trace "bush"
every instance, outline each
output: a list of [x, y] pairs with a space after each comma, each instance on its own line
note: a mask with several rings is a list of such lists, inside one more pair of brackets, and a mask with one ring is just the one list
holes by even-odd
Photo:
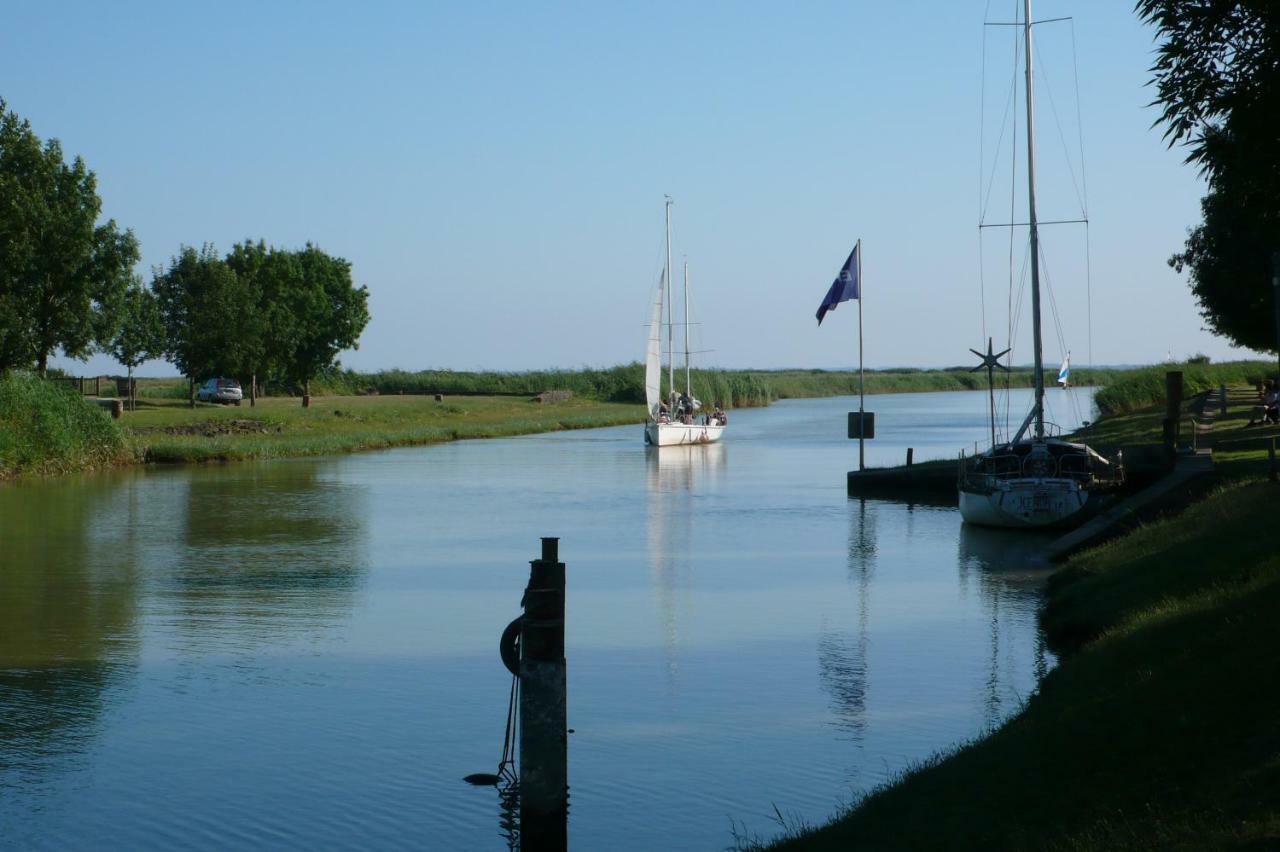
[[128, 447], [121, 433], [105, 411], [55, 382], [21, 371], [0, 377], [0, 479], [22, 473], [56, 473], [90, 469], [122, 463], [130, 458]]

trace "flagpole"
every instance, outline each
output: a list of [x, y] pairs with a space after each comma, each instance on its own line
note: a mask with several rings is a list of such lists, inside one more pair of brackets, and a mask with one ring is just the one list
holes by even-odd
[[864, 397], [865, 388], [863, 362], [863, 351], [862, 306], [864, 289], [862, 274], [862, 256], [860, 248], [861, 242], [859, 237], [856, 247], [857, 261], [858, 302], [859, 306], [858, 337], [860, 393], [859, 406], [859, 470], [864, 470], [864, 434], [865, 430]]

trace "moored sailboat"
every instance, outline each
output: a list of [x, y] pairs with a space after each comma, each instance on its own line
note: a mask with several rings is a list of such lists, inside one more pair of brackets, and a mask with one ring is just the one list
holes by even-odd
[[[645, 427], [645, 443], [656, 447], [705, 444], [721, 440], [728, 418], [717, 405], [714, 412], [705, 411], [702, 403], [694, 396], [692, 388], [689, 343], [688, 266], [684, 265], [684, 390], [678, 391], [675, 384], [674, 351], [674, 321], [671, 293], [671, 199], [667, 197], [665, 206], [666, 226], [666, 262], [652, 305], [646, 351], [645, 383], [648, 417]], [[662, 394], [662, 348], [661, 332], [664, 324], [667, 330], [667, 395]], [[663, 324], [664, 306], [668, 314]]]
[[[1034, 406], [1011, 441], [995, 445], [968, 461], [962, 460], [958, 483], [960, 512], [965, 522], [989, 526], [1033, 528], [1070, 525], [1082, 521], [1099, 496], [1123, 481], [1123, 467], [1110, 461], [1084, 444], [1050, 436], [1046, 429], [1044, 373], [1041, 321], [1039, 246], [1035, 185], [1035, 147], [1031, 1], [1024, 0], [1024, 35], [1025, 47], [1029, 261], [1031, 276], [1034, 361]], [[1065, 360], [1058, 378], [1065, 388], [1068, 364]]]

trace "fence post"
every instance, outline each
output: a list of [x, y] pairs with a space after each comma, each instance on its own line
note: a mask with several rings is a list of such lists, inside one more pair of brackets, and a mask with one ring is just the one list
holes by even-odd
[[913, 448], [908, 447], [906, 453], [906, 466], [911, 467], [913, 463]]
[[558, 561], [558, 537], [542, 537], [542, 558], [531, 561], [530, 580], [526, 592], [520, 639], [520, 827], [521, 847], [524, 852], [565, 852], [567, 848], [567, 682], [564, 649], [565, 599], [565, 564]]

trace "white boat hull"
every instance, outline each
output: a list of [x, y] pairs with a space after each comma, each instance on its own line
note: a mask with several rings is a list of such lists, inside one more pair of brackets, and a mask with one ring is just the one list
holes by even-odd
[[1024, 528], [1040, 528], [1072, 524], [1079, 519], [1088, 502], [1089, 491], [1073, 479], [1040, 478], [997, 481], [989, 490], [960, 490], [959, 505], [962, 518], [966, 523], [995, 527]]
[[711, 425], [650, 422], [646, 424], [645, 435], [645, 443], [654, 446], [672, 446], [706, 444], [719, 442], [726, 427], [722, 425]]

